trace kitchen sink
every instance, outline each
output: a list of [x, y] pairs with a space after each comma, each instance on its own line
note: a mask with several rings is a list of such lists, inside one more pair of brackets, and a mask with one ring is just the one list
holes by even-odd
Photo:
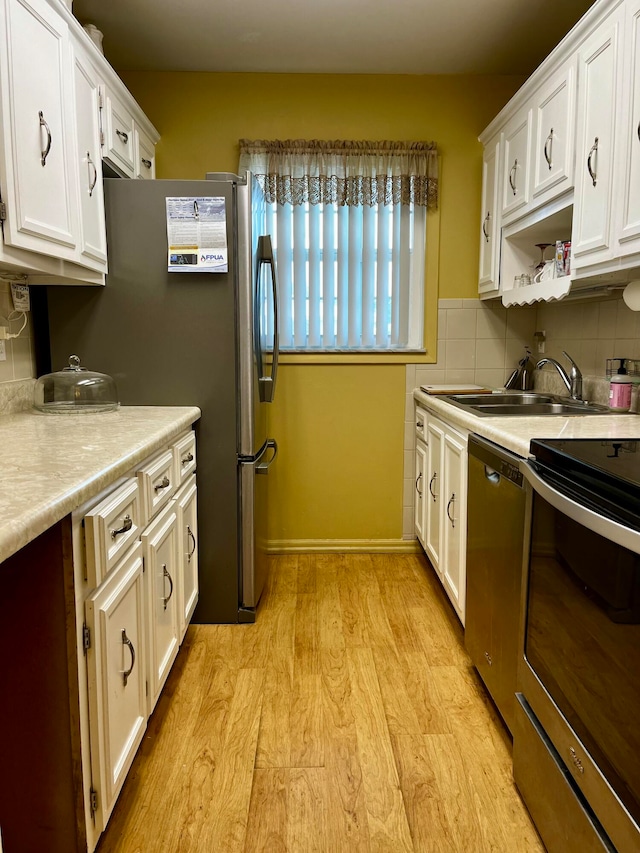
[[481, 417], [494, 416], [571, 416], [606, 414], [611, 412], [606, 406], [553, 395], [522, 392], [522, 393], [498, 393], [473, 395], [447, 395], [440, 398], [455, 406]]

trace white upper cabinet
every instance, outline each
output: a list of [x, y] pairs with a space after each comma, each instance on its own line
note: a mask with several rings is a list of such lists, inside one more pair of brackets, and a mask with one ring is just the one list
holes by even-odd
[[1, 137], [0, 178], [3, 200], [6, 205], [6, 219], [3, 224], [4, 242], [14, 247], [74, 261], [77, 257], [79, 220], [72, 138], [68, 131], [73, 125], [72, 75], [68, 26], [45, 0], [0, 0], [0, 81]]
[[575, 138], [576, 82], [576, 60], [572, 58], [547, 80], [536, 95], [533, 112], [534, 146], [531, 199], [534, 205], [547, 202], [573, 187], [573, 174]]
[[531, 110], [528, 108], [516, 114], [506, 125], [503, 134], [503, 149], [504, 153], [502, 165], [502, 200], [501, 213], [503, 221], [508, 220], [517, 212], [527, 205], [529, 200], [530, 186], [529, 174], [531, 150]]
[[626, 4], [623, 47], [624, 61], [622, 80], [622, 107], [620, 111], [620, 124], [618, 138], [618, 148], [620, 155], [616, 162], [620, 169], [616, 184], [618, 191], [617, 195], [621, 203], [618, 228], [619, 254], [625, 256], [634, 253], [640, 253], [640, 0], [633, 0]]
[[74, 78], [76, 125], [76, 171], [81, 214], [80, 231], [80, 251], [85, 263], [102, 271], [106, 270], [107, 254], [99, 120], [99, 76], [80, 48], [74, 44]]
[[500, 218], [499, 207], [500, 201], [499, 188], [500, 166], [500, 138], [499, 136], [485, 146], [483, 156], [482, 197], [481, 208], [480, 249], [479, 290], [481, 297], [497, 293], [499, 286], [499, 262]]
[[60, 0], [0, 0], [0, 190], [2, 231], [0, 235], [0, 269], [28, 274], [30, 282], [104, 284], [107, 262], [102, 173], [102, 162], [106, 160], [121, 177], [155, 177], [154, 147], [159, 135], [75, 18]]
[[585, 43], [579, 51], [579, 86], [576, 164], [576, 189], [575, 193], [572, 248], [575, 269], [612, 256], [612, 184], [613, 176], [618, 73], [620, 16], [617, 11]]

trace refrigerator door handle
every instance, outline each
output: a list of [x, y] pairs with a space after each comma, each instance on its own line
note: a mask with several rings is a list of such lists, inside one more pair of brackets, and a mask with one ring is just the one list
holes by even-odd
[[273, 439], [269, 439], [266, 443], [260, 458], [262, 458], [268, 449], [272, 449], [273, 453], [268, 462], [263, 462], [260, 464], [256, 465], [256, 474], [267, 475], [270, 467], [277, 457], [278, 451], [278, 447], [276, 441]]
[[[274, 398], [277, 374], [279, 350], [278, 295], [277, 277], [270, 235], [263, 235], [259, 237], [257, 279], [256, 283], [255, 328], [256, 341], [255, 345], [258, 371], [258, 378], [260, 398], [261, 402], [272, 402]], [[271, 371], [270, 375], [266, 375], [264, 369], [264, 355], [262, 349], [262, 330], [263, 314], [260, 299], [261, 290], [260, 285], [260, 274], [263, 263], [270, 266], [273, 303], [273, 339]]]

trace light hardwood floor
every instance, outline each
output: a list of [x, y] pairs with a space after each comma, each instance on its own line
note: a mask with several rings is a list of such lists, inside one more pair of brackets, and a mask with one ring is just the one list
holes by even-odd
[[510, 740], [464, 650], [462, 627], [423, 556], [359, 555], [307, 555], [272, 557], [270, 578], [255, 625], [191, 626], [99, 848], [99, 853], [255, 853], [345, 853], [370, 851], [432, 853], [543, 853], [544, 849], [512, 781]]

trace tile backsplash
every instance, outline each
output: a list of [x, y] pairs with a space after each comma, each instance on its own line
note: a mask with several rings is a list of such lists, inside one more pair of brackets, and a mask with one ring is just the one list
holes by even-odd
[[[534, 362], [545, 356], [554, 358], [566, 368], [568, 364], [561, 353], [565, 349], [578, 365], [585, 379], [585, 399], [607, 403], [606, 359], [611, 358], [640, 358], [640, 312], [630, 310], [620, 296], [612, 298], [577, 302], [555, 302], [505, 308], [499, 303], [468, 299], [440, 299], [438, 305], [438, 341], [436, 364], [407, 364], [406, 379], [404, 449], [403, 538], [415, 539], [413, 518], [414, 450], [415, 446], [413, 389], [423, 384], [472, 383], [497, 388], [502, 387], [524, 353], [525, 345], [530, 348]], [[567, 393], [556, 371], [547, 366], [536, 376], [536, 386], [561, 394]], [[544, 353], [538, 352], [535, 332], [545, 332]], [[640, 401], [634, 392], [631, 409], [637, 411]]]

